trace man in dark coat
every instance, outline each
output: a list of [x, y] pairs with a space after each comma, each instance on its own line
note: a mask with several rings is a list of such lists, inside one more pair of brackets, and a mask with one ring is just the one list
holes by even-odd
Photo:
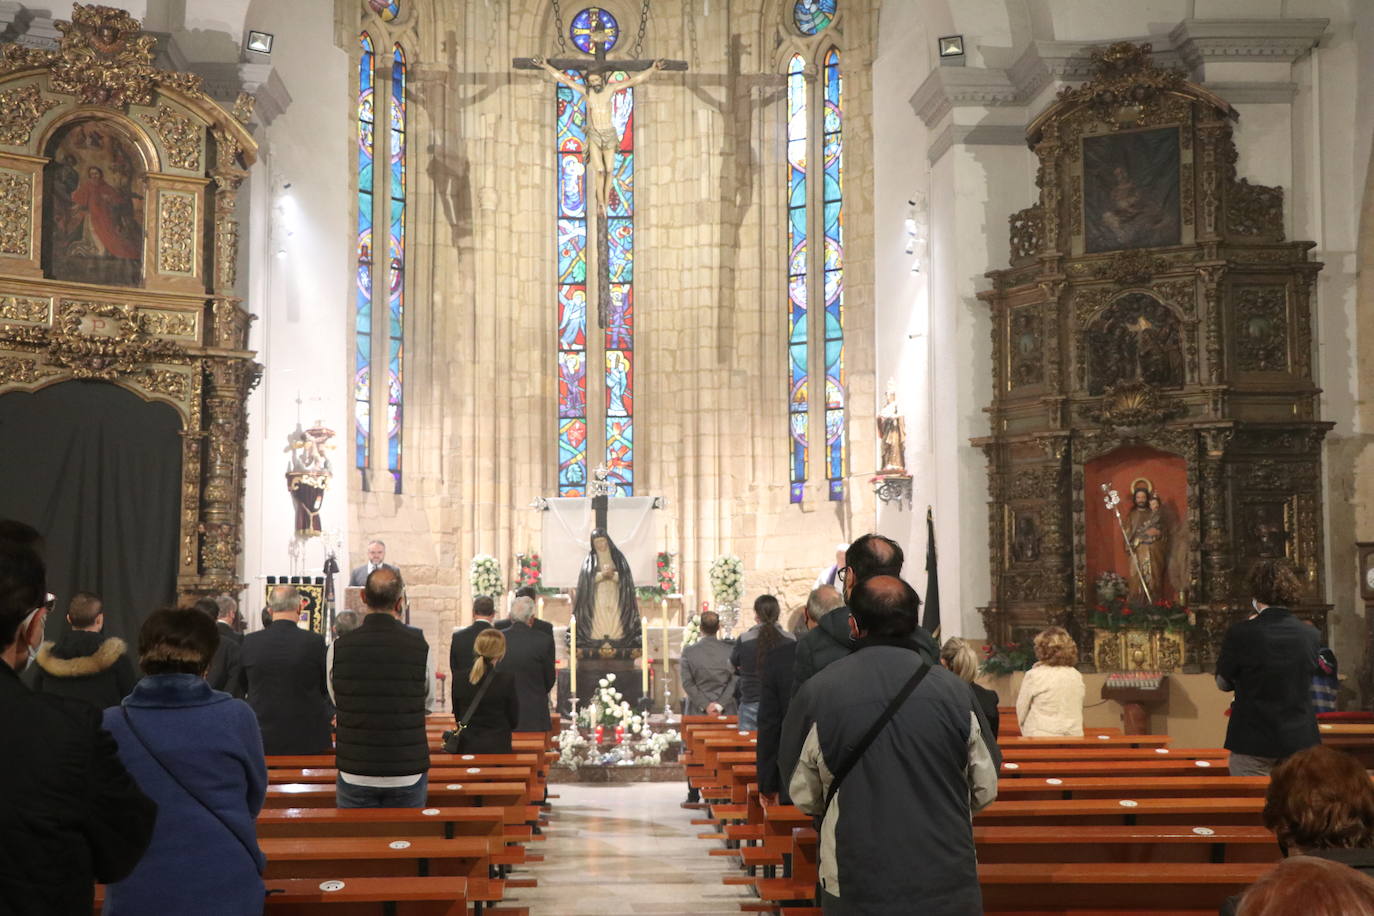
[[534, 602], [526, 596], [515, 600], [511, 612], [512, 625], [504, 631], [507, 642], [507, 653], [496, 669], [514, 675], [519, 706], [519, 723], [516, 730], [524, 732], [549, 732], [552, 727], [548, 695], [555, 683], [554, 645], [551, 636], [530, 626], [534, 611]]
[[[532, 628], [545, 632], [552, 638], [554, 630], [553, 624], [549, 621], [536, 616], [532, 618], [530, 624]], [[535, 588], [528, 586], [522, 586], [513, 594], [516, 599], [526, 597], [535, 602], [537, 607], [538, 592]], [[504, 631], [512, 625], [509, 617], [495, 622], [496, 628]]]
[[[206, 675], [206, 680], [213, 689], [229, 693], [238, 698], [242, 698], [241, 687], [240, 656], [241, 646], [232, 639], [221, 639]], [[213, 598], [200, 598], [192, 605], [217, 622], [219, 615], [219, 605]]]
[[269, 594], [268, 607], [273, 611], [273, 621], [269, 628], [245, 636], [240, 657], [241, 671], [240, 689], [257, 716], [266, 755], [317, 755], [330, 753], [333, 746], [330, 724], [334, 712], [328, 696], [325, 644], [322, 636], [299, 627], [298, 620], [305, 603], [297, 588], [288, 585], [274, 587]]
[[[118, 881], [131, 873], [150, 843], [157, 806], [141, 792], [120, 761], [112, 735], [100, 728], [100, 713], [88, 704], [28, 691], [16, 673], [24, 668], [30, 652], [39, 644], [46, 615], [44, 566], [31, 545], [38, 536], [25, 526], [7, 522], [0, 542], [0, 734], [7, 736], [0, 748], [0, 908], [3, 912], [90, 916], [95, 883]], [[28, 532], [33, 541], [13, 542], [14, 531]]]
[[[484, 630], [492, 627], [495, 608], [493, 599], [489, 596], [478, 596], [474, 599], [472, 608], [473, 623], [454, 632], [451, 637], [449, 659], [449, 669], [455, 698], [460, 682], [468, 680], [475, 658], [474, 644], [478, 635]], [[457, 715], [458, 705], [455, 699], [451, 707]]]
[[222, 640], [229, 639], [241, 645], [244, 637], [239, 630], [238, 602], [230, 595], [219, 595], [215, 600], [219, 608], [219, 615], [216, 626]]
[[59, 642], [44, 642], [25, 674], [26, 683], [35, 691], [83, 701], [99, 710], [119, 704], [132, 690], [139, 678], [123, 639], [102, 636], [104, 621], [101, 597], [89, 592], [78, 592], [70, 601], [67, 617], [71, 629]]
[[386, 546], [381, 540], [373, 539], [367, 543], [368, 562], [360, 565], [351, 571], [349, 583], [349, 587], [363, 587], [369, 575], [377, 569], [384, 568], [399, 572], [398, 568], [394, 565], [385, 563]]
[[1255, 614], [1227, 629], [1217, 661], [1215, 678], [1221, 690], [1235, 691], [1224, 747], [1230, 752], [1229, 769], [1232, 775], [1266, 775], [1280, 760], [1321, 741], [1309, 693], [1321, 642], [1319, 631], [1296, 618], [1287, 608], [1300, 596], [1301, 584], [1285, 562], [1278, 560], [1260, 561], [1251, 572], [1249, 583]]
[[[981, 711], [968, 686], [953, 673], [924, 658], [910, 638], [917, 626], [920, 600], [908, 584], [893, 576], [878, 576], [858, 582], [849, 594], [856, 650], [808, 681], [792, 700], [784, 725], [778, 764], [795, 805], [823, 819], [819, 831], [818, 867], [823, 913], [899, 916], [916, 912], [930, 916], [981, 916], [982, 907], [971, 821], [973, 813], [995, 800], [1000, 758]], [[851, 756], [871, 728], [922, 668], [922, 678], [860, 757]], [[834, 786], [834, 774], [849, 768], [841, 785]]]
[[[821, 617], [818, 622], [798, 643], [792, 689], [794, 695], [806, 680], [830, 664], [850, 654], [855, 647], [849, 631], [850, 613], [848, 607], [840, 606]], [[854, 541], [846, 553], [845, 565], [839, 570], [838, 577], [843, 584], [845, 597], [859, 581], [875, 576], [882, 575], [899, 577], [904, 563], [903, 549], [894, 541], [881, 535], [867, 534]], [[918, 627], [911, 637], [918, 645], [920, 654], [933, 664], [938, 664], [939, 648], [928, 632]]]

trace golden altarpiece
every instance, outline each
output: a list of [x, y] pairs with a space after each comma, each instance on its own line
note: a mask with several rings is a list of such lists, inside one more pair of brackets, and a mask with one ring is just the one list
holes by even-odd
[[[1067, 89], [1028, 127], [1028, 143], [1038, 158], [1039, 202], [1010, 218], [1011, 267], [991, 272], [992, 288], [980, 296], [992, 310], [995, 393], [989, 409], [991, 434], [975, 442], [988, 455], [992, 597], [982, 614], [991, 641], [1023, 640], [1045, 624], [1064, 624], [1079, 641], [1084, 663], [1107, 669], [1202, 670], [1212, 665], [1227, 625], [1248, 610], [1244, 574], [1259, 557], [1285, 557], [1295, 566], [1306, 588], [1300, 611], [1324, 628], [1321, 449], [1329, 424], [1321, 421], [1313, 376], [1311, 293], [1320, 264], [1307, 258], [1313, 242], [1284, 240], [1283, 190], [1255, 185], [1236, 175], [1232, 108], [1220, 97], [1151, 62], [1149, 45], [1119, 44], [1093, 54], [1095, 75], [1088, 83]], [[1138, 625], [1146, 610], [1179, 623], [1149, 630]]]
[[74, 379], [100, 379], [175, 408], [182, 426], [182, 469], [176, 587], [183, 596], [238, 592], [246, 434], [246, 398], [262, 370], [245, 348], [251, 317], [236, 294], [238, 246], [237, 194], [257, 149], [245, 127], [253, 100], [243, 94], [231, 114], [207, 95], [198, 76], [161, 70], [152, 66], [154, 39], [126, 11], [78, 4], [56, 51], [5, 45], [0, 56], [0, 393], [32, 390]]

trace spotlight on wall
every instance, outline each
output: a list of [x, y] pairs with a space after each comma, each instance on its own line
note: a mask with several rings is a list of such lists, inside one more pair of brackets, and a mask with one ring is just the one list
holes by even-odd
[[911, 257], [911, 273], [920, 273], [926, 248], [927, 230], [927, 216], [925, 196], [918, 192], [908, 203], [907, 213], [904, 222], [905, 240], [904, 253]]
[[938, 54], [941, 65], [963, 65], [965, 53], [964, 35], [951, 35], [938, 38]]
[[260, 31], [250, 30], [248, 36], [246, 43], [246, 49], [253, 52], [266, 55], [271, 53], [274, 41], [274, 35], [270, 33]]

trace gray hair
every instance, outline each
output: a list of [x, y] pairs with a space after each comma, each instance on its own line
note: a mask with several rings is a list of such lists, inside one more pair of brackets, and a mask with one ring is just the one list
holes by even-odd
[[826, 585], [813, 590], [808, 597], [806, 608], [806, 614], [812, 621], [817, 623], [829, 612], [838, 608], [844, 606], [844, 599], [837, 589], [832, 586]]
[[533, 599], [526, 597], [521, 597], [515, 599], [512, 605], [510, 616], [513, 621], [528, 624], [533, 616], [536, 607]]
[[336, 613], [334, 627], [337, 636], [341, 636], [352, 631], [358, 627], [360, 622], [359, 614], [354, 610], [346, 609]]
[[375, 538], [369, 540], [365, 546], [369, 547], [373, 545], [379, 546], [385, 549], [386, 545], [382, 540]]
[[219, 617], [222, 619], [232, 618], [236, 615], [238, 607], [237, 601], [232, 597], [228, 595], [221, 595], [214, 598], [219, 608]]
[[283, 586], [279, 585], [271, 589], [268, 596], [267, 605], [268, 610], [274, 614], [289, 612], [298, 612], [300, 608], [301, 596], [299, 591], [295, 586], [287, 585]]

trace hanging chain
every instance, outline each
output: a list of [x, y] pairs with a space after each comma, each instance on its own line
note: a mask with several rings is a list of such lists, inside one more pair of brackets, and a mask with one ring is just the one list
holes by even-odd
[[560, 0], [551, 0], [554, 13], [557, 42], [560, 54], [566, 54], [567, 48], [566, 37], [561, 9]]
[[643, 0], [637, 34], [636, 40], [631, 54], [631, 58], [636, 60], [640, 59], [641, 52], [649, 16], [650, 6], [651, 0]]

